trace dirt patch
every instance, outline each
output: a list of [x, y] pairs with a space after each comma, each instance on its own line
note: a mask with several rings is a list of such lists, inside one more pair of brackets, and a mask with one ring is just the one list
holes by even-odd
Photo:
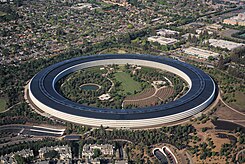
[[218, 107], [214, 114], [214, 115], [219, 117], [220, 119], [231, 120], [245, 120], [245, 116], [242, 115], [232, 110], [227, 107], [223, 106], [219, 107]]
[[200, 160], [198, 156], [198, 159], [196, 156], [192, 156], [193, 163], [198, 164], [204, 164], [202, 163], [209, 164], [213, 163], [212, 164], [214, 163], [225, 164], [226, 162], [225, 157], [213, 156], [215, 157], [208, 158], [205, 160]]
[[132, 105], [138, 107], [142, 107], [156, 105], [161, 103], [168, 99], [174, 93], [174, 89], [171, 87], [164, 87], [162, 88], [161, 88], [156, 91], [155, 88], [151, 88], [147, 89], [142, 92], [138, 94], [126, 97], [123, 103], [123, 106], [127, 106]]
[[[225, 143], [230, 143], [230, 140], [227, 138], [219, 138], [217, 135], [218, 132], [214, 129], [215, 127], [211, 121], [210, 120], [203, 124], [197, 124], [197, 122], [196, 121], [193, 125], [196, 129], [197, 130], [197, 134], [196, 134], [201, 140], [195, 143], [192, 142], [188, 144], [191, 146], [198, 145], [199, 145], [204, 142], [208, 144], [208, 139], [210, 138], [213, 142], [215, 146], [212, 150], [212, 152], [219, 152], [221, 148], [221, 146]], [[225, 163], [225, 158], [222, 158], [218, 156], [207, 157], [206, 160], [200, 160], [200, 159], [199, 155], [197, 158], [195, 155], [192, 155], [193, 164], [194, 163]], [[203, 132], [202, 133], [202, 128], [207, 128], [207, 131]]]

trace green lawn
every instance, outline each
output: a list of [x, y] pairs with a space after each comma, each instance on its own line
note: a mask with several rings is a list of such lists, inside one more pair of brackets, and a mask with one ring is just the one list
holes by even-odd
[[150, 67], [142, 67], [141, 70], [143, 72], [150, 73], [148, 72], [153, 72], [157, 70], [158, 70], [158, 69]]
[[0, 17], [7, 15], [5, 12], [0, 11]]
[[127, 93], [135, 94], [133, 93], [136, 91], [141, 91], [141, 84], [133, 79], [133, 77], [129, 76], [131, 75], [125, 72], [118, 72], [114, 74], [116, 81], [121, 82], [121, 89], [123, 90], [123, 94], [127, 95]]
[[3, 112], [6, 108], [6, 100], [4, 98], [0, 98], [0, 112]]
[[243, 112], [245, 111], [245, 100], [244, 102], [245, 98], [245, 94], [241, 92], [237, 91], [236, 90], [235, 96], [236, 102], [231, 103], [232, 105], [233, 106], [237, 109]]

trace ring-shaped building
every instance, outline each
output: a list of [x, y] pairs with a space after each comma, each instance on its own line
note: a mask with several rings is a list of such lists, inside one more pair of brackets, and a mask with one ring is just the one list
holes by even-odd
[[[189, 64], [165, 57], [137, 54], [105, 54], [101, 55], [85, 56], [63, 61], [59, 63], [50, 66], [42, 70], [31, 79], [28, 90], [29, 100], [35, 107], [57, 118], [67, 121], [75, 123], [94, 127], [98, 127], [102, 125], [106, 127], [117, 128], [143, 128], [156, 126], [181, 120], [192, 116], [203, 110], [212, 103], [216, 96], [217, 90], [216, 85], [212, 78], [201, 70]], [[57, 92], [56, 87], [56, 83], [63, 77], [75, 71], [90, 67], [107, 65], [109, 64], [132, 64], [161, 69], [176, 74], [185, 80], [189, 86], [189, 90], [185, 95], [178, 99], [169, 103], [155, 106], [133, 109], [108, 109], [86, 106], [67, 99]]]

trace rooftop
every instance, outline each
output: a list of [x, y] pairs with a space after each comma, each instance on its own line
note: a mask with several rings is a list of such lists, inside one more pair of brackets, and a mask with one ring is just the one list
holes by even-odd
[[225, 40], [217, 39], [209, 39], [208, 41], [211, 46], [218, 47], [224, 49], [232, 50], [238, 48], [242, 46], [245, 46], [245, 44], [239, 43], [234, 42]]
[[179, 41], [178, 40], [173, 38], [168, 38], [160, 36], [150, 36], [152, 37], [148, 37], [148, 41], [157, 42], [162, 45], [170, 45], [175, 43]]
[[202, 58], [206, 58], [206, 59], [210, 56], [214, 57], [218, 57], [219, 55], [220, 54], [207, 50], [201, 49], [194, 47], [190, 47], [183, 50], [186, 54], [187, 54], [200, 57]]

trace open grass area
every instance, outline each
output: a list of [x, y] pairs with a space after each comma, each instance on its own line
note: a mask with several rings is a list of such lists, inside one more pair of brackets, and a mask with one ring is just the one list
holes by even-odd
[[145, 72], [149, 73], [147, 72], [152, 72], [158, 70], [156, 68], [148, 67], [143, 67], [142, 66], [141, 71]]
[[0, 98], [0, 112], [4, 112], [2, 111], [6, 110], [6, 105], [7, 107], [6, 100], [4, 98]]
[[121, 49], [119, 49], [118, 52], [119, 54], [123, 54], [127, 53], [125, 50]]
[[121, 54], [124, 54], [128, 52], [130, 52], [130, 50], [117, 48], [108, 48], [110, 49], [106, 49], [100, 52], [102, 54], [119, 54], [117, 53]]
[[237, 91], [236, 90], [235, 95], [236, 102], [231, 103], [231, 105], [237, 109], [242, 112], [245, 112], [245, 100], [244, 102], [245, 98], [245, 94], [241, 92]]
[[121, 82], [121, 86], [123, 91], [123, 94], [127, 95], [127, 93], [134, 94], [135, 90], [136, 92], [141, 91], [141, 84], [133, 79], [133, 77], [129, 76], [131, 75], [125, 72], [118, 72], [114, 74], [116, 81]]
[[8, 15], [4, 12], [0, 11], [0, 17], [3, 16]]

